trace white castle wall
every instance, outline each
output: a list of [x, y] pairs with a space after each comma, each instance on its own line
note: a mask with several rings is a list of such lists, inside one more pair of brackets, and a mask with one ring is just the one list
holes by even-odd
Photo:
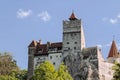
[[99, 67], [98, 65], [99, 73], [100, 80], [112, 80], [113, 78], [113, 70], [112, 69], [113, 63], [106, 62], [103, 57], [101, 51], [98, 51], [98, 63]]
[[49, 61], [50, 62], [54, 65], [55, 69], [58, 69], [62, 61], [62, 53], [51, 53], [47, 55], [43, 55], [34, 57], [34, 68], [37, 66], [39, 66], [39, 64], [45, 61]]

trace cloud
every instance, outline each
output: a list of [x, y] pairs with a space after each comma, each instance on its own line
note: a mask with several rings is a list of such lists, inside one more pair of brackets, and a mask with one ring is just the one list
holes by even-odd
[[119, 15], [118, 13], [117, 18], [120, 18], [120, 14]]
[[98, 44], [97, 46], [100, 48], [102, 48], [102, 45]]
[[29, 17], [32, 13], [32, 11], [31, 10], [27, 10], [19, 9], [17, 12], [17, 18], [20, 18], [21, 19]]
[[99, 48], [110, 47], [112, 43], [113, 42], [110, 42], [107, 44], [100, 45], [102, 44], [97, 44], [97, 45]]
[[114, 19], [112, 16], [111, 18], [107, 17], [103, 17], [102, 20], [103, 22], [107, 22], [112, 24], [116, 24], [120, 23], [119, 20], [120, 22], [120, 12], [119, 14], [115, 15]]
[[116, 19], [112, 19], [112, 18], [108, 21], [110, 21], [110, 23], [114, 24], [118, 23], [118, 20]]
[[40, 13], [39, 12], [38, 16], [41, 20], [45, 21], [45, 22], [50, 20], [51, 18], [50, 14], [46, 11], [44, 11]]
[[112, 42], [108, 42], [110, 43], [104, 45], [104, 47], [108, 47], [111, 46]]

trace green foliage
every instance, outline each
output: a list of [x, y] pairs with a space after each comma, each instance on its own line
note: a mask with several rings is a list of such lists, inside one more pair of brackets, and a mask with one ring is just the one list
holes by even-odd
[[120, 63], [115, 62], [115, 65], [111, 68], [115, 71], [114, 72], [113, 76], [114, 80], [120, 80]]
[[61, 67], [58, 69], [58, 79], [56, 80], [73, 80], [67, 69], [67, 68], [63, 63], [59, 66]]
[[11, 72], [11, 76], [13, 76], [17, 78], [19, 80], [27, 80], [27, 71], [25, 70], [21, 70], [17, 71], [13, 71]]
[[15, 70], [16, 71], [20, 70], [18, 69], [20, 68], [16, 65], [16, 61], [14, 60], [13, 60], [12, 56], [8, 53], [4, 52], [6, 53], [1, 54], [0, 57], [0, 75], [8, 75], [12, 72], [11, 71]]
[[56, 73], [54, 67], [54, 66], [47, 61], [43, 63], [42, 62], [40, 66], [36, 67], [35, 71], [33, 72], [35, 72], [34, 79], [35, 80], [56, 80]]
[[25, 70], [20, 70], [16, 63], [15, 59], [14, 61], [11, 55], [8, 53], [6, 52], [2, 54], [0, 52], [0, 80], [27, 80], [27, 71]]
[[63, 63], [61, 64], [59, 69], [56, 71], [54, 68], [54, 67], [50, 62], [46, 61], [45, 62], [40, 64], [40, 66], [36, 67], [35, 72], [34, 70], [34, 75], [32, 80], [74, 80], [72, 78], [68, 72], [66, 66], [65, 67]]
[[0, 80], [18, 80], [18, 79], [12, 76], [4, 75], [0, 75]]

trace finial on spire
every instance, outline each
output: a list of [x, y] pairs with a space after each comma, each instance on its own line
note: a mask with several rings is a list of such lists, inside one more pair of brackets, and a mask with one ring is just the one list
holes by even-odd
[[115, 35], [113, 35], [113, 40], [115, 40]]
[[70, 20], [77, 20], [77, 18], [76, 18], [73, 10], [72, 13], [69, 19]]

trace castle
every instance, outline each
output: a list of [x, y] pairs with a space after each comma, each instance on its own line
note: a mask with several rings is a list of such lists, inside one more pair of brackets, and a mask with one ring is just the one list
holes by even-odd
[[41, 40], [37, 41], [34, 40], [29, 44], [28, 49], [28, 80], [33, 76], [35, 66], [37, 66], [41, 63], [47, 60], [51, 62], [55, 67], [55, 69], [58, 69], [61, 62], [64, 62], [65, 64], [68, 68], [69, 73], [70, 73], [74, 80], [112, 80], [113, 76], [113, 72], [111, 68], [112, 68], [114, 62], [116, 61], [120, 62], [120, 58], [115, 41], [113, 39], [110, 51], [107, 58], [107, 61], [105, 61], [102, 55], [101, 50], [100, 48], [96, 46], [94, 47], [90, 47], [86, 48], [85, 43], [84, 31], [83, 28], [81, 19], [76, 18], [75, 14], [73, 13], [72, 13], [69, 19], [70, 20], [67, 20], [63, 21], [63, 41], [61, 42], [53, 42], [55, 43], [47, 42], [46, 44], [42, 44], [42, 42]]

